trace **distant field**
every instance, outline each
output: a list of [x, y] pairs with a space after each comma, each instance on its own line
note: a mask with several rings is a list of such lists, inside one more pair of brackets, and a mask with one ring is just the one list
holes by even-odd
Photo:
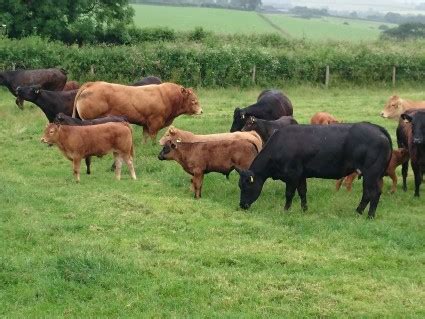
[[[133, 5], [136, 11], [135, 18], [136, 24], [141, 27], [168, 27], [176, 30], [183, 31], [193, 30], [196, 27], [200, 26], [207, 30], [225, 34], [234, 33], [257, 33], [280, 32], [275, 28], [263, 19], [255, 12], [249, 12], [232, 10], [208, 8], [182, 7], [142, 5]], [[298, 38], [318, 39], [351, 40], [355, 41], [364, 40], [373, 40], [378, 38], [380, 31], [378, 28], [382, 23], [338, 18], [324, 18], [304, 19], [282, 14], [268, 14], [264, 16], [281, 29], [281, 31], [284, 35]]]
[[259, 33], [276, 32], [267, 22], [262, 19], [254, 12], [208, 8], [182, 7], [162, 6], [140, 5], [134, 5], [135, 11], [135, 23], [141, 27], [156, 27], [163, 26], [182, 31], [192, 30], [196, 27], [201, 26], [205, 29], [219, 33]]
[[[303, 37], [314, 40], [321, 39], [346, 40], [373, 40], [378, 38], [380, 33], [379, 26], [384, 23], [368, 21], [328, 17], [309, 19], [296, 18], [288, 15], [274, 14], [269, 14], [265, 16], [279, 27], [283, 29], [292, 36], [298, 38]], [[391, 27], [391, 24], [386, 24]]]

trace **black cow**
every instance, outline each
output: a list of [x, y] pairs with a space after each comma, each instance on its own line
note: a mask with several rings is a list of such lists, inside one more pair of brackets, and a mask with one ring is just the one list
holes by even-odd
[[54, 123], [62, 125], [84, 126], [101, 124], [111, 122], [128, 122], [126, 118], [122, 116], [107, 116], [94, 119], [90, 120], [83, 120], [78, 118], [74, 118], [63, 113], [58, 113], [54, 119]]
[[241, 131], [250, 131], [254, 130], [259, 134], [262, 139], [263, 143], [266, 143], [272, 134], [279, 129], [285, 126], [293, 124], [299, 124], [292, 116], [283, 116], [277, 120], [271, 121], [264, 120], [260, 119], [250, 116]]
[[231, 127], [230, 132], [240, 131], [244, 126], [246, 121], [249, 116], [253, 116], [260, 119], [271, 120], [276, 120], [283, 116], [291, 116], [293, 113], [293, 109], [292, 105], [290, 101], [282, 92], [275, 90], [265, 90], [260, 93], [256, 103], [245, 108], [241, 108], [237, 107], [234, 111], [233, 122]]
[[72, 115], [73, 108], [75, 97], [78, 91], [79, 90], [65, 91], [50, 91], [41, 89], [37, 86], [29, 86], [25, 87], [17, 87], [17, 96], [21, 99], [29, 101], [39, 106], [46, 116], [49, 122], [53, 122], [57, 114], [62, 113], [68, 115]]
[[363, 195], [357, 210], [360, 215], [370, 201], [368, 217], [373, 219], [380, 197], [383, 177], [391, 157], [392, 147], [391, 139], [387, 131], [379, 126], [364, 122], [354, 124], [310, 125], [289, 125], [280, 129], [272, 135], [266, 145], [254, 160], [249, 169], [244, 171], [239, 171], [240, 175], [239, 186], [241, 190], [240, 207], [246, 210], [259, 197], [264, 183], [269, 177], [286, 182], [286, 201], [284, 209], [289, 210], [296, 190], [301, 198], [301, 206], [304, 211], [308, 208], [306, 199], [307, 187], [306, 179], [313, 177], [329, 179], [339, 179], [348, 175], [355, 171], [360, 172], [363, 176]]
[[159, 77], [151, 76], [147, 76], [136, 82], [131, 85], [134, 86], [141, 86], [155, 84], [161, 84], [162, 82], [160, 78]]
[[[419, 191], [425, 169], [425, 111], [418, 111], [416, 112], [406, 112], [401, 115], [401, 119], [409, 123], [410, 123], [410, 127], [406, 127], [404, 132], [407, 137], [407, 144], [411, 161], [412, 169], [414, 173], [415, 187], [415, 191], [414, 196], [419, 197]], [[405, 176], [403, 176], [403, 183], [405, 183]]]
[[16, 103], [20, 109], [23, 109], [23, 100], [17, 96], [17, 87], [28, 86], [32, 86], [36, 85], [43, 89], [53, 91], [61, 91], [64, 87], [67, 80], [67, 76], [65, 71], [62, 69], [52, 68], [50, 69], [20, 70], [12, 71], [5, 71], [0, 73], [0, 85], [6, 86], [13, 95], [17, 97]]

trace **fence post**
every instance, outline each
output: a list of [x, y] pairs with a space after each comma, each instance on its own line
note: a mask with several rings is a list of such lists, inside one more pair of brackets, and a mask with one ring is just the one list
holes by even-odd
[[392, 77], [392, 86], [395, 87], [396, 85], [396, 66], [393, 66]]
[[94, 65], [91, 65], [90, 68], [90, 74], [93, 75], [94, 75], [95, 71]]
[[16, 65], [13, 61], [12, 66], [12, 70], [15, 71]]
[[255, 84], [256, 76], [256, 65], [254, 64], [252, 72], [252, 83]]
[[330, 77], [330, 68], [328, 64], [326, 67], [325, 87], [327, 88], [329, 87]]

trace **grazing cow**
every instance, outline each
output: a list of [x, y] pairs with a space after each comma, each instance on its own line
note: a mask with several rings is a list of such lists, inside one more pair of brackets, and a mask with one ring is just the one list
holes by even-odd
[[293, 124], [299, 124], [292, 116], [283, 116], [277, 120], [271, 121], [264, 120], [260, 119], [250, 116], [241, 131], [253, 131], [257, 132], [260, 136], [264, 144], [265, 144], [273, 133], [282, 127]]
[[249, 169], [239, 171], [240, 176], [239, 185], [241, 190], [240, 207], [247, 210], [252, 203], [256, 201], [260, 194], [264, 183], [269, 177], [286, 182], [286, 202], [284, 208], [286, 210], [290, 209], [296, 189], [301, 199], [301, 206], [303, 210], [307, 210], [307, 186], [306, 179], [312, 177], [330, 179], [337, 179], [348, 175], [357, 170], [363, 174], [363, 195], [357, 210], [360, 215], [370, 201], [368, 218], [373, 218], [380, 198], [382, 179], [391, 156], [392, 143], [388, 132], [382, 127], [368, 123], [357, 123], [355, 124], [313, 125], [289, 125], [282, 128], [272, 135], [263, 149], [254, 160]]
[[25, 87], [17, 87], [17, 95], [20, 99], [29, 101], [35, 104], [40, 107], [40, 108], [46, 116], [49, 122], [53, 122], [57, 114], [62, 113], [68, 115], [72, 115], [73, 106], [77, 90], [69, 91], [50, 91], [41, 89], [37, 86], [29, 86]]
[[390, 97], [381, 114], [382, 118], [387, 118], [397, 120], [399, 119], [401, 114], [409, 110], [414, 108], [421, 109], [425, 109], [425, 101], [415, 101], [411, 100], [403, 99], [396, 95]]
[[157, 85], [151, 85], [135, 87], [109, 83], [105, 82], [90, 82], [83, 85], [79, 90], [75, 99], [73, 117], [78, 113], [81, 119], [92, 119], [103, 116], [112, 115], [125, 116], [130, 123], [143, 126], [143, 132], [145, 143], [148, 136], [154, 141], [159, 130], [171, 124], [176, 117], [182, 114], [186, 114], [190, 115], [202, 113], [202, 109], [194, 92], [179, 85], [172, 83], [165, 83]]
[[80, 87], [79, 83], [75, 81], [69, 81], [67, 82], [66, 83], [64, 87], [63, 90], [64, 91], [78, 90]]
[[[404, 163], [409, 160], [409, 153], [407, 149], [402, 148], [392, 151], [391, 159], [388, 165], [385, 176], [389, 176], [392, 180], [391, 194], [396, 191], [397, 181], [397, 176], [395, 171], [398, 166]], [[359, 176], [357, 172], [354, 172], [348, 176], [337, 181], [336, 186], [336, 190], [338, 191], [343, 183], [347, 190], [347, 191], [351, 191], [353, 182], [355, 178]]]
[[156, 84], [161, 84], [162, 82], [160, 78], [159, 77], [151, 76], [147, 76], [136, 82], [130, 85], [135, 86], [140, 86]]
[[250, 141], [255, 144], [256, 148], [260, 151], [262, 148], [262, 141], [260, 137], [257, 133], [253, 131], [247, 132], [219, 133], [214, 134], [198, 135], [191, 132], [182, 130], [177, 128], [173, 126], [170, 126], [158, 143], [163, 146], [169, 141], [174, 141], [179, 140], [182, 142], [207, 142], [211, 141], [234, 140], [238, 140], [245, 139]]
[[128, 166], [132, 178], [136, 179], [133, 163], [134, 151], [133, 152], [132, 131], [131, 126], [125, 122], [112, 122], [103, 124], [84, 126], [60, 125], [53, 123], [48, 124], [45, 129], [44, 134], [41, 141], [50, 145], [57, 145], [60, 150], [67, 158], [73, 162], [73, 170], [76, 181], [80, 182], [80, 167], [81, 159], [95, 155], [100, 157], [109, 153], [113, 152], [116, 164], [115, 175], [118, 180], [121, 178], [121, 172], [122, 160], [124, 160]]
[[293, 109], [292, 105], [290, 101], [282, 92], [275, 90], [265, 90], [260, 93], [256, 103], [254, 104], [242, 109], [238, 107], [234, 110], [233, 122], [231, 127], [230, 132], [240, 131], [244, 126], [246, 121], [249, 116], [253, 116], [259, 119], [270, 120], [276, 120], [283, 116], [291, 116], [293, 113]]
[[242, 169], [247, 169], [255, 157], [259, 153], [255, 144], [248, 140], [243, 139], [237, 140], [228, 140], [219, 140], [203, 142], [182, 142], [179, 140], [166, 142], [162, 150], [158, 156], [159, 160], [175, 160], [181, 165], [186, 172], [193, 176], [191, 183], [195, 198], [200, 199], [204, 174], [211, 172], [218, 172], [227, 175], [235, 168]]
[[17, 94], [17, 88], [21, 86], [31, 86], [38, 85], [42, 89], [54, 91], [61, 91], [65, 84], [67, 79], [66, 72], [62, 69], [51, 68], [51, 69], [22, 70], [0, 72], [0, 85], [6, 86], [13, 95], [17, 97], [16, 103], [20, 109], [23, 109], [23, 100], [18, 97]]
[[415, 187], [415, 191], [414, 196], [419, 197], [419, 191], [425, 169], [425, 111], [419, 111], [411, 113], [408, 112], [401, 114], [401, 118], [408, 123], [411, 123], [407, 129], [408, 148], [410, 156], [412, 169], [414, 173]]
[[319, 112], [315, 114], [314, 114], [310, 121], [310, 124], [315, 125], [325, 125], [341, 123], [342, 122], [338, 120], [333, 116], [329, 113], [325, 112]]

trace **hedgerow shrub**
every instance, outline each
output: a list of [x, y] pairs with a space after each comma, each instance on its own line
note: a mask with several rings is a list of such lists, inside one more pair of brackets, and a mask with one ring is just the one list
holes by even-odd
[[[31, 37], [20, 40], [0, 39], [0, 69], [27, 68], [61, 67], [67, 70], [70, 78], [80, 81], [99, 80], [123, 83], [129, 83], [145, 75], [156, 75], [165, 80], [179, 83], [189, 86], [252, 86], [252, 72], [255, 64], [256, 70], [255, 83], [262, 86], [272, 86], [288, 82], [324, 83], [326, 65], [330, 66], [332, 83], [347, 82], [356, 84], [391, 83], [393, 65], [397, 66], [397, 80], [422, 82], [425, 69], [425, 47], [423, 42], [394, 43], [385, 41], [355, 44], [343, 42], [314, 43], [302, 40], [282, 40], [272, 37], [268, 38], [263, 46], [259, 44], [258, 38], [247, 36], [244, 44], [241, 36], [232, 37], [235, 41], [225, 41], [217, 35], [208, 35], [205, 41], [190, 41], [180, 38], [174, 42], [161, 41], [153, 43], [145, 42], [138, 45], [118, 46], [103, 45], [91, 46], [67, 46], [57, 42], [47, 41], [37, 37]], [[196, 37], [201, 40], [203, 36]]]

